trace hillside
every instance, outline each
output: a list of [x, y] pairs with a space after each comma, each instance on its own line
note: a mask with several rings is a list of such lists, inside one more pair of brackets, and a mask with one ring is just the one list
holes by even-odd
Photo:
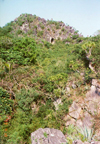
[[67, 26], [61, 21], [58, 22], [53, 20], [47, 20], [47, 21], [43, 18], [41, 18], [35, 15], [27, 14], [23, 14], [21, 15], [13, 21], [12, 22], [7, 24], [5, 28], [4, 26], [5, 32], [7, 35], [7, 30], [11, 34], [15, 36], [27, 36], [25, 35], [33, 37], [36, 39], [40, 40], [42, 39], [52, 43], [54, 43], [55, 40], [59, 39], [63, 40], [66, 39], [66, 42], [70, 42], [72, 38], [73, 40], [79, 37], [82, 37], [82, 35], [77, 33], [79, 32], [75, 30], [70, 26], [68, 24]]
[[[100, 125], [100, 112], [99, 108], [100, 104], [100, 59], [100, 35], [93, 37], [83, 37], [77, 33], [74, 29], [69, 26], [66, 26], [63, 22], [47, 21], [41, 18], [27, 14], [22, 14], [12, 22], [8, 24], [4, 27], [0, 29], [0, 121], [1, 127], [0, 131], [1, 135], [0, 140], [2, 144], [31, 144], [30, 134], [40, 128], [53, 128], [58, 129], [62, 131], [66, 137], [68, 143], [71, 144], [74, 140], [79, 139], [83, 141], [91, 141], [91, 137], [92, 139], [100, 141], [99, 137]], [[81, 128], [84, 124], [87, 128], [83, 130], [84, 132], [77, 130], [77, 127]], [[93, 122], [90, 120], [93, 119]], [[74, 107], [74, 114], [73, 112]], [[86, 122], [87, 120], [88, 124]]]

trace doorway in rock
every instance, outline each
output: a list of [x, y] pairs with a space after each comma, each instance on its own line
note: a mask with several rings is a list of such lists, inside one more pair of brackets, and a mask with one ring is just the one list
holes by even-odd
[[54, 41], [54, 38], [51, 38], [51, 42], [53, 45]]

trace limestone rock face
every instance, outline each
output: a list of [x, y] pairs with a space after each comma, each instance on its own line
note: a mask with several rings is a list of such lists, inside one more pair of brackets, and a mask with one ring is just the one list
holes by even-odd
[[100, 142], [98, 141], [92, 141], [91, 143], [87, 142], [82, 142], [81, 140], [77, 140], [72, 143], [74, 144], [100, 144]]
[[92, 80], [92, 85], [90, 91], [86, 94], [85, 103], [87, 104], [85, 108], [87, 109], [87, 111], [93, 115], [95, 115], [99, 113], [100, 113], [100, 85], [99, 81], [98, 81], [95, 79]]
[[75, 102], [74, 101], [72, 105], [69, 109], [69, 115], [74, 118], [77, 119], [79, 119], [81, 111], [81, 107]]
[[55, 105], [55, 109], [58, 110], [59, 109], [59, 105], [63, 105], [62, 104], [61, 98], [58, 99], [52, 103]]
[[[15, 22], [17, 26], [16, 25], [16, 30], [20, 29], [21, 30], [25, 33], [27, 33], [29, 35], [31, 34], [33, 37], [39, 40], [38, 38], [41, 38], [53, 44], [54, 44], [57, 39], [64, 40], [67, 42], [66, 39], [68, 38], [72, 39], [73, 35], [77, 35], [79, 37], [84, 37], [80, 34], [75, 32], [77, 31], [72, 27], [70, 26], [65, 26], [67, 25], [60, 21], [54, 21], [53, 19], [49, 20], [45, 20], [44, 18], [41, 18], [37, 16], [27, 14], [23, 14], [21, 15], [17, 18], [14, 20], [14, 24]], [[23, 22], [23, 24], [21, 26], [18, 24], [19, 20], [20, 18]], [[31, 22], [29, 22], [27, 18], [29, 16], [31, 20]], [[42, 32], [42, 34], [38, 34], [40, 33]]]
[[84, 114], [82, 122], [83, 122], [83, 127], [93, 128], [92, 127], [94, 123], [94, 120], [92, 116], [86, 111], [85, 110]]
[[[93, 79], [92, 82], [91, 88], [87, 93], [85, 98], [81, 101], [78, 100], [74, 101], [69, 109], [69, 115], [71, 118], [72, 119], [76, 120], [76, 125], [83, 126], [83, 127], [85, 126], [91, 128], [92, 128], [92, 127], [94, 123], [94, 119], [92, 118], [96, 115], [100, 114], [100, 81], [95, 79]], [[71, 120], [70, 121], [71, 123]]]
[[66, 127], [70, 125], [75, 125], [75, 121], [76, 123], [75, 119], [71, 118], [68, 114], [64, 119], [66, 121], [65, 125]]
[[[91, 129], [95, 126], [95, 130], [96, 130], [94, 134], [93, 135], [93, 140], [98, 140], [98, 142], [96, 141], [92, 141], [91, 144], [96, 144], [100, 144], [100, 108], [100, 81], [93, 78], [92, 83], [90, 90], [86, 93], [86, 97], [82, 98], [83, 99], [78, 99], [74, 100], [72, 104], [69, 109], [69, 113], [64, 117], [65, 126], [68, 127], [69, 125], [73, 125], [76, 127], [84, 129], [84, 128]], [[32, 144], [66, 144], [67, 142], [64, 135], [63, 134], [60, 130], [46, 128], [44, 129], [41, 128], [31, 134], [31, 136]], [[59, 108], [59, 103], [61, 106], [62, 102], [60, 98], [58, 100], [54, 102], [54, 103], [56, 110]], [[77, 140], [72, 143], [74, 144], [90, 144], [89, 142], [83, 142], [79, 140]], [[69, 91], [70, 93], [70, 88], [68, 87], [66, 89], [68, 94]]]
[[100, 128], [96, 130], [95, 133], [95, 137], [94, 138], [99, 141], [100, 141]]
[[[79, 128], [85, 129], [83, 128], [92, 129], [95, 125], [95, 130], [96, 130], [94, 135], [93, 136], [96, 140], [100, 141], [100, 80], [94, 79], [93, 79], [91, 84], [92, 84], [90, 89], [86, 94], [86, 96], [82, 99], [78, 99], [73, 101], [72, 105], [70, 106], [68, 116], [67, 114], [64, 118], [66, 128], [67, 127], [70, 125], [73, 125]], [[80, 141], [77, 141], [76, 144], [84, 144]]]
[[61, 131], [56, 129], [44, 128], [46, 129], [39, 128], [39, 129], [32, 133], [31, 134], [31, 138], [32, 144], [63, 144], [61, 143], [66, 144], [67, 141], [66, 141], [65, 137]]

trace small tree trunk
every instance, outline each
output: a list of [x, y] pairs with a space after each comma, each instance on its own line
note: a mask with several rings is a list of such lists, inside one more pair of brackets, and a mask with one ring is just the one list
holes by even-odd
[[92, 62], [89, 62], [89, 68], [96, 73], [95, 69], [92, 65]]

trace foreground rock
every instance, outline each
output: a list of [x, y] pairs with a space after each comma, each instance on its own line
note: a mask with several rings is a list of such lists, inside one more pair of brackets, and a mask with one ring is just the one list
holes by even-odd
[[66, 144], [67, 141], [66, 141], [65, 137], [61, 131], [56, 129], [44, 128], [46, 129], [39, 128], [41, 129], [36, 130], [35, 132], [31, 133], [31, 138], [32, 144], [63, 144], [61, 143]]
[[[92, 84], [90, 89], [86, 94], [85, 98], [81, 100], [80, 98], [78, 101], [78, 99], [73, 102], [69, 109], [69, 114], [64, 118], [65, 122], [65, 126], [68, 127], [69, 125], [73, 125], [79, 127], [80, 129], [80, 127], [84, 129], [84, 128], [91, 129], [95, 126], [96, 131], [95, 136], [96, 134], [96, 140], [100, 140], [100, 131], [99, 133], [100, 129], [100, 80], [94, 79], [92, 80]], [[97, 118], [97, 119], [95, 118], [96, 116]]]
[[96, 141], [92, 141], [91, 143], [87, 142], [83, 142], [79, 140], [77, 140], [72, 143], [74, 144], [100, 144], [100, 142]]
[[[93, 140], [95, 140], [90, 143], [93, 144], [100, 144], [100, 80], [93, 79], [92, 82], [91, 88], [90, 89], [86, 94], [86, 95], [82, 100], [80, 99], [75, 100], [72, 104], [69, 109], [69, 113], [64, 117], [65, 126], [68, 127], [69, 125], [73, 125], [75, 127], [80, 128], [84, 130], [84, 128], [88, 130], [94, 129], [93, 130], [93, 135], [91, 139]], [[31, 136], [32, 144], [66, 144], [67, 142], [64, 135], [63, 134], [60, 130], [53, 129], [47, 128], [43, 129], [41, 128], [31, 134]], [[59, 104], [63, 104], [62, 103], [61, 99], [56, 100], [54, 103], [56, 110], [59, 108]], [[83, 142], [79, 140], [77, 140], [72, 143], [74, 144], [90, 144], [89, 142]], [[96, 142], [93, 142], [95, 141], [96, 139]]]
[[[31, 138], [32, 144], [68, 144], [65, 138], [65, 137], [61, 131], [56, 129], [44, 128], [46, 129], [39, 128], [39, 129], [32, 133], [31, 134]], [[100, 141], [95, 141], [87, 142], [83, 142], [80, 140], [76, 140], [72, 142], [74, 143], [72, 144], [100, 144]]]

